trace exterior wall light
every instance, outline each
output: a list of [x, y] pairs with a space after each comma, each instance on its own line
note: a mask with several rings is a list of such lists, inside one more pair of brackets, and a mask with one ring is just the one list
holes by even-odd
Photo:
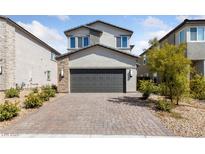
[[0, 75], [4, 74], [3, 73], [3, 68], [4, 67], [0, 66]]
[[65, 70], [61, 69], [60, 74], [60, 75], [63, 79], [64, 75], [64, 71]]
[[129, 72], [129, 76], [132, 77], [133, 76], [133, 72], [130, 68]]

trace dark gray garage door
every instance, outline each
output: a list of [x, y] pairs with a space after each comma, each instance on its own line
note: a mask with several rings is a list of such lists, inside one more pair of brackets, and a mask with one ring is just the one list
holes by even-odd
[[71, 92], [125, 92], [125, 70], [123, 69], [71, 69], [70, 74], [70, 84]]

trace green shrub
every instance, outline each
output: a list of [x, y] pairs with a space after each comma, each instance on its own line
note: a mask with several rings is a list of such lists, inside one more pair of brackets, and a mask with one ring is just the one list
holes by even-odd
[[173, 107], [171, 103], [172, 102], [169, 102], [165, 100], [159, 100], [156, 105], [156, 107], [157, 109], [162, 111], [171, 112], [171, 110]]
[[169, 96], [169, 94], [168, 89], [164, 83], [160, 83], [159, 86], [159, 91], [160, 95], [165, 96]]
[[145, 80], [140, 80], [139, 83], [139, 91], [143, 93], [143, 96], [146, 100], [150, 95], [152, 93], [158, 94], [160, 93], [160, 89], [159, 86], [156, 85], [153, 81]]
[[51, 89], [52, 87], [53, 91], [54, 89], [57, 94], [57, 86], [53, 84], [52, 84]]
[[38, 95], [40, 99], [44, 102], [44, 101], [48, 101], [49, 100], [49, 96], [48, 93], [47, 93], [43, 91], [38, 94]]
[[3, 104], [0, 104], [0, 121], [8, 120], [18, 115], [18, 114], [20, 110], [19, 106], [18, 108], [18, 103], [14, 103], [14, 104], [7, 101]]
[[190, 81], [190, 93], [193, 98], [198, 99], [204, 100], [205, 98], [205, 78], [203, 76], [199, 75], [195, 75]]
[[39, 91], [37, 87], [32, 89], [33, 93], [38, 93]]
[[54, 89], [53, 90], [51, 86], [47, 85], [48, 86], [43, 86], [42, 88], [42, 92], [46, 93], [49, 97], [55, 97], [56, 91]]
[[43, 105], [43, 101], [41, 99], [38, 94], [30, 93], [27, 97], [25, 101], [24, 100], [25, 108], [37, 108]]
[[19, 97], [20, 92], [21, 91], [15, 88], [11, 88], [5, 91], [5, 96], [6, 98], [10, 98]]

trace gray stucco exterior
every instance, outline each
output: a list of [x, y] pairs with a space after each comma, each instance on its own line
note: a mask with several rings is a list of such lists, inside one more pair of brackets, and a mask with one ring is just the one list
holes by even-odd
[[[136, 62], [136, 58], [131, 56], [120, 53], [117, 52], [100, 46], [95, 46], [90, 48], [89, 48], [75, 53], [67, 56], [64, 58], [68, 57], [69, 64], [69, 69], [125, 69], [126, 71], [126, 92], [135, 92], [136, 90], [136, 81], [137, 73]], [[70, 91], [69, 75], [63, 80], [68, 80], [68, 91]], [[129, 74], [131, 70], [132, 72], [132, 76], [131, 78]], [[65, 60], [61, 58], [57, 60], [60, 61], [58, 62]], [[57, 73], [60, 73], [60, 69], [59, 72]]]
[[[137, 83], [136, 76], [137, 78], [137, 70], [136, 63], [137, 57], [131, 54], [131, 48], [121, 49], [116, 48], [116, 37], [124, 35], [128, 36], [128, 43], [129, 45], [129, 40], [132, 34], [132, 31], [127, 30], [102, 22], [98, 21], [88, 25], [90, 27], [82, 26], [78, 27], [71, 30], [66, 30], [65, 34], [68, 40], [68, 53], [57, 58], [58, 64], [62, 64], [57, 66], [60, 68], [68, 67], [68, 74], [66, 71], [66, 77], [60, 78], [58, 86], [61, 82], [68, 83], [67, 91], [70, 92], [71, 88], [70, 78], [71, 76], [70, 72], [76, 69], [83, 70], [87, 70], [91, 69], [96, 70], [117, 70], [115, 69], [124, 70], [125, 74], [126, 92], [135, 92]], [[90, 40], [89, 46], [84, 48], [78, 48], [70, 49], [70, 36], [74, 36], [76, 41], [75, 42], [77, 47], [77, 37], [89, 36]], [[64, 85], [59, 86], [60, 91], [64, 91], [62, 90], [65, 89]], [[62, 70], [58, 69], [58, 74], [60, 74]], [[67, 57], [66, 61], [68, 64], [64, 62]], [[63, 62], [66, 65], [62, 66]]]
[[[205, 57], [205, 40], [201, 41], [191, 41], [190, 38], [190, 28], [195, 27], [204, 27], [205, 29], [205, 20], [185, 20], [184, 22], [179, 25], [169, 33], [161, 39], [160, 40], [160, 44], [162, 44], [166, 42], [170, 44], [177, 45], [181, 44], [180, 43], [179, 38], [179, 33], [182, 31], [186, 32], [185, 33], [185, 41], [186, 47], [185, 56], [193, 62], [193, 65], [199, 73], [205, 75], [204, 63]], [[148, 50], [142, 54], [141, 55], [140, 62], [138, 62], [142, 65], [139, 68], [138, 75], [139, 77], [142, 76], [149, 74], [148, 76], [151, 78], [152, 78], [152, 74], [149, 70], [146, 65], [143, 65], [143, 56], [147, 54], [150, 51]]]
[[[56, 54], [56, 50], [49, 47], [43, 42], [15, 23], [9, 19], [0, 17], [0, 65], [3, 71], [0, 75], [0, 90], [4, 90], [8, 89], [17, 85], [22, 86], [20, 85], [24, 84], [24, 88], [27, 88], [45, 85], [48, 84], [57, 84], [57, 63], [55, 60], [51, 60], [51, 53]], [[50, 70], [50, 78], [49, 80], [46, 74]]]
[[68, 46], [67, 45], [68, 51], [78, 50], [77, 49], [79, 48], [71, 48], [70, 45], [70, 36], [75, 36], [75, 46], [77, 47], [78, 42], [77, 37], [82, 36], [89, 36], [90, 40], [90, 45], [99, 44], [105, 44], [105, 45], [113, 48], [117, 48], [118, 50], [129, 52], [131, 52], [131, 49], [129, 45], [128, 48], [118, 48], [116, 46], [116, 37], [123, 36], [127, 36], [128, 38], [128, 44], [129, 44], [132, 33], [132, 32], [118, 28], [114, 26], [109, 25], [102, 22], [96, 22], [92, 24], [89, 24], [89, 27], [91, 27], [95, 29], [90, 29], [86, 27], [82, 26], [70, 31], [64, 33], [67, 37], [68, 43], [67, 42]]
[[187, 57], [192, 60], [200, 60], [205, 59], [205, 42], [187, 42]]

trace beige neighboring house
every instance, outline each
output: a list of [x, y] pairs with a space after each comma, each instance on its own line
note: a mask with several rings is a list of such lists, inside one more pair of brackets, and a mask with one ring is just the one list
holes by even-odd
[[57, 57], [58, 65], [58, 87], [60, 92], [135, 92], [137, 83], [136, 79], [137, 75], [137, 59], [138, 57], [132, 54], [132, 49], [134, 46], [129, 44], [133, 31], [102, 21], [98, 20], [91, 23], [83, 25], [64, 31], [68, 41], [68, 53], [62, 55]]
[[[166, 42], [170, 44], [177, 45], [181, 43], [185, 43], [186, 47], [185, 56], [191, 60], [194, 66], [198, 72], [204, 76], [205, 76], [205, 21], [204, 19], [196, 20], [191, 20], [185, 19], [184, 21], [172, 30], [166, 35], [159, 40], [159, 43], [162, 44]], [[146, 56], [149, 51], [150, 48], [141, 54], [138, 62], [141, 64], [138, 69], [138, 78], [146, 78], [157, 79], [157, 75], [155, 72], [154, 74], [150, 72], [147, 66], [147, 60]]]
[[5, 90], [11, 87], [22, 86], [25, 88], [40, 86], [48, 84], [57, 84], [57, 63], [54, 56], [60, 55], [60, 53], [32, 34], [10, 19], [4, 16], [0, 16], [0, 90]]

